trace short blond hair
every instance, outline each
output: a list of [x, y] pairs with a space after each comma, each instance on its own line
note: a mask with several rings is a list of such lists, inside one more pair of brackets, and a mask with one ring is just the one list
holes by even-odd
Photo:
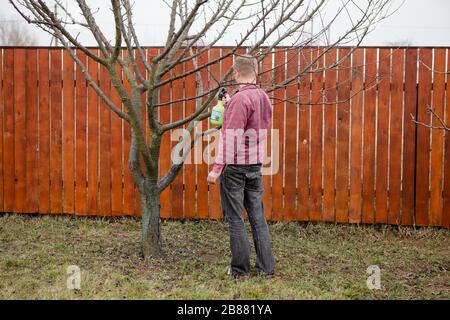
[[250, 55], [241, 55], [237, 57], [233, 66], [233, 69], [238, 72], [241, 76], [245, 77], [256, 76], [258, 73], [258, 64], [257, 59]]

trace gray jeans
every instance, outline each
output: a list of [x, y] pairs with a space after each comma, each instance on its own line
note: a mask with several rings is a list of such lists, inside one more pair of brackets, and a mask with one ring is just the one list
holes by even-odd
[[275, 266], [275, 261], [272, 253], [271, 242], [268, 226], [265, 217], [262, 199], [263, 189], [262, 185], [261, 164], [255, 165], [226, 165], [220, 177], [220, 185], [221, 203], [223, 214], [229, 225], [230, 244], [232, 257], [231, 262], [231, 273], [237, 275], [247, 275], [250, 271], [250, 249], [243, 219], [243, 207], [247, 211], [252, 231], [253, 238], [257, 256], [255, 268], [255, 272], [266, 274], [273, 274]]

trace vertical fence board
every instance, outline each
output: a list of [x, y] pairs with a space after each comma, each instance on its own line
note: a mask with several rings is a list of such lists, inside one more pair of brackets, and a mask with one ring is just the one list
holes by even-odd
[[361, 223], [362, 194], [362, 180], [361, 176], [362, 172], [362, 121], [363, 105], [364, 83], [364, 49], [359, 48], [354, 51], [352, 55], [352, 84], [351, 117], [351, 125], [350, 168], [350, 198], [349, 221], [351, 223]]
[[[418, 126], [417, 133], [416, 180], [416, 197], [415, 206], [416, 210], [415, 215], [416, 219], [415, 221], [417, 226], [424, 226], [428, 224], [429, 204], [429, 181], [430, 149], [430, 129], [423, 126]], [[419, 85], [418, 92], [417, 121], [427, 125], [431, 125], [431, 116], [426, 109], [431, 105], [432, 72], [430, 68], [432, 68], [432, 49], [422, 47], [419, 51]]]
[[323, 84], [323, 73], [322, 69], [324, 65], [323, 62], [322, 49], [315, 49], [312, 53], [314, 64], [313, 68], [312, 81], [311, 119], [311, 192], [309, 206], [310, 213], [309, 217], [311, 221], [320, 221], [322, 217], [322, 171], [323, 167], [322, 160], [322, 149], [323, 105], [323, 96], [322, 92]]
[[26, 82], [25, 57], [25, 53], [26, 49], [20, 48], [15, 48], [14, 53], [14, 131], [15, 177], [15, 195], [14, 212], [24, 212], [26, 197], [26, 95], [23, 84]]
[[382, 48], [379, 52], [379, 65], [378, 78], [379, 76], [378, 93], [377, 120], [377, 138], [376, 175], [376, 206], [375, 223], [387, 223], [387, 215], [388, 199], [387, 194], [388, 180], [388, 145], [389, 139], [388, 135], [389, 127], [389, 107], [390, 68], [390, 49]]
[[3, 168], [4, 172], [3, 177], [3, 188], [5, 197], [4, 204], [4, 208], [5, 212], [14, 212], [14, 196], [15, 198], [14, 189], [14, 171], [15, 173], [14, 164], [14, 50], [11, 48], [7, 48], [3, 50], [3, 92], [4, 96], [3, 104], [4, 117], [3, 119], [4, 123], [3, 144], [4, 160]]
[[[324, 201], [322, 217], [324, 221], [335, 221], [335, 176], [336, 154], [336, 87], [337, 72], [335, 67], [333, 67], [337, 59], [337, 49], [333, 48], [328, 51], [325, 56], [325, 68], [326, 66], [324, 85], [325, 102], [324, 119], [324, 167], [323, 171], [324, 177]], [[299, 140], [299, 145], [302, 143]]]
[[[296, 168], [297, 140], [297, 113], [298, 107], [297, 103], [298, 97], [298, 84], [296, 80], [287, 85], [285, 94], [286, 104], [285, 108], [286, 108], [285, 124], [286, 128], [285, 149], [285, 182], [284, 215], [283, 219], [287, 221], [295, 220], [296, 216], [296, 210], [295, 206], [296, 202], [296, 178], [297, 172]], [[298, 73], [299, 63], [299, 55], [297, 49], [287, 51], [286, 76], [288, 78], [294, 77]]]
[[[185, 173], [185, 199], [184, 218], [192, 218], [196, 217], [196, 164], [194, 160], [194, 153], [199, 144], [196, 144], [190, 152], [184, 165]], [[190, 99], [185, 104], [185, 109], [186, 117], [194, 113], [196, 108], [196, 99], [192, 99], [197, 96], [197, 85], [195, 72], [192, 74], [187, 76], [185, 82], [185, 97]], [[185, 63], [184, 67], [187, 72], [194, 69], [194, 65], [192, 59]], [[191, 139], [193, 139], [198, 130], [197, 125], [192, 134], [191, 132]], [[193, 49], [192, 54], [197, 53]]]
[[417, 90], [417, 49], [413, 48], [406, 49], [405, 62], [405, 102], [403, 119], [404, 123], [403, 144], [403, 166], [402, 189], [402, 225], [412, 225], [414, 221], [415, 204], [414, 199], [414, 184], [416, 171], [415, 166], [416, 159], [415, 152], [416, 141], [415, 140], [417, 125], [411, 121], [410, 115], [412, 114], [416, 118]]
[[4, 99], [3, 103], [4, 117], [4, 143], [3, 147], [4, 153], [4, 173], [3, 177], [4, 181], [4, 208], [5, 212], [14, 212], [15, 192], [14, 175], [15, 171], [14, 134], [14, 89], [13, 85], [14, 81], [14, 50], [11, 48], [5, 48], [3, 56], [3, 89]]
[[67, 50], [63, 50], [63, 107], [62, 111], [63, 115], [63, 151], [62, 155], [63, 161], [63, 185], [64, 189], [63, 208], [63, 213], [74, 213], [74, 169], [75, 162], [74, 153], [75, 155], [74, 144], [75, 131], [74, 124], [75, 117], [74, 110], [74, 62]]
[[350, 49], [339, 49], [339, 60], [341, 60], [340, 68], [338, 72], [338, 99], [337, 114], [338, 120], [337, 127], [337, 167], [338, 169], [336, 175], [336, 222], [348, 222], [348, 197], [349, 153], [349, 133], [350, 111], [350, 70]]
[[39, 71], [38, 75], [39, 79], [39, 170], [39, 213], [50, 213], [50, 107], [49, 84], [49, 49], [38, 49], [39, 65]]
[[309, 104], [311, 97], [311, 90], [310, 86], [311, 78], [309, 71], [312, 56], [311, 49], [305, 48], [300, 50], [300, 69], [301, 73], [299, 89], [299, 119], [298, 142], [298, 179], [298, 203], [297, 207], [299, 220], [304, 221], [309, 219], [309, 183], [310, 165], [309, 160], [310, 148], [310, 121], [311, 109]]
[[[444, 140], [445, 148], [443, 177], [444, 175], [443, 197], [443, 201], [442, 226], [446, 228], [450, 228], [450, 132], [446, 132]], [[445, 120], [448, 125], [450, 121], [450, 87], [449, 83], [450, 77], [450, 50], [447, 49], [446, 87]]]
[[[274, 94], [273, 113], [273, 126], [278, 129], [279, 134], [278, 141], [273, 141], [273, 143], [277, 143], [279, 151], [278, 155], [279, 163], [278, 172], [275, 173], [272, 178], [273, 183], [272, 188], [272, 198], [273, 220], [280, 221], [283, 219], [283, 198], [284, 190], [283, 186], [284, 146], [284, 99], [285, 91], [283, 87], [275, 90]], [[274, 82], [278, 83], [285, 78], [285, 49], [277, 49], [275, 52], [275, 59]]]
[[400, 224], [401, 184], [401, 165], [402, 137], [402, 124], [403, 102], [403, 84], [404, 62], [404, 49], [398, 48], [393, 50], [392, 55], [392, 68], [391, 91], [390, 114], [390, 132], [389, 137], [390, 141], [389, 180], [389, 195], [388, 222], [390, 224]]
[[364, 122], [363, 149], [363, 191], [362, 214], [362, 223], [374, 223], [374, 193], [375, 171], [375, 126], [376, 96], [377, 74], [377, 67], [376, 63], [377, 55], [377, 48], [367, 48], [365, 60], [366, 61], [365, 68]]
[[[263, 196], [263, 201], [266, 220], [272, 220], [272, 194], [271, 187], [272, 173], [274, 169], [273, 166], [274, 166], [272, 148], [272, 129], [273, 121], [270, 121], [267, 137], [266, 144], [266, 149], [264, 150], [263, 177], [263, 187], [264, 191]], [[261, 74], [260, 81], [261, 88], [265, 89], [269, 87], [273, 84], [272, 71], [273, 53], [271, 52], [265, 56], [261, 63], [260, 70]], [[273, 96], [272, 93], [268, 93], [269, 96], [272, 100]]]
[[[442, 222], [442, 218], [443, 200], [442, 196], [443, 176], [443, 148], [444, 130], [432, 130], [431, 160], [430, 183], [430, 218], [429, 225], [434, 226], [440, 226]], [[444, 120], [445, 79], [446, 49], [434, 49], [434, 64], [433, 69], [434, 73], [433, 88], [433, 102], [432, 107], [438, 116]], [[434, 117], [432, 119], [432, 125], [437, 126], [441, 126], [439, 120]]]
[[39, 211], [39, 206], [38, 202], [39, 194], [38, 165], [38, 120], [38, 90], [37, 75], [38, 71], [37, 60], [37, 49], [31, 48], [26, 50], [26, 80], [25, 84], [26, 96], [26, 168], [26, 195], [25, 212], [31, 213], [35, 213]]
[[[99, 162], [98, 158], [99, 152], [99, 106], [98, 104], [99, 100], [98, 96], [92, 87], [89, 86], [88, 91], [88, 166], [88, 211], [90, 215], [96, 215], [98, 212], [98, 178]], [[98, 64], [92, 59], [88, 59], [88, 70], [94, 82], [98, 84], [99, 77], [98, 72]], [[93, 54], [98, 54], [98, 50], [93, 50]]]
[[[86, 154], [87, 112], [87, 84], [81, 69], [77, 64], [76, 66], [76, 71], [75, 75], [76, 79], [75, 97], [76, 97], [75, 113], [76, 121], [75, 128], [76, 132], [75, 145], [75, 163], [76, 168], [75, 177], [75, 213], [83, 215], [87, 214], [87, 194], [86, 183], [87, 179], [86, 168]], [[77, 50], [76, 53], [79, 60], [87, 67], [87, 61], [86, 54], [81, 50]]]
[[50, 141], [50, 173], [51, 209], [51, 213], [62, 213], [62, 194], [63, 190], [62, 177], [62, 53], [61, 49], [50, 49], [50, 86], [51, 108], [51, 113], [50, 126], [51, 130]]

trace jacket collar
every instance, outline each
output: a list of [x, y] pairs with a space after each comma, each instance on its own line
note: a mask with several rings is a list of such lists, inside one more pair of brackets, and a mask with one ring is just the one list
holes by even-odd
[[236, 93], [242, 91], [244, 91], [250, 89], [255, 89], [260, 87], [259, 85], [255, 84], [241, 84], [243, 85], [239, 85], [238, 88], [233, 92]]

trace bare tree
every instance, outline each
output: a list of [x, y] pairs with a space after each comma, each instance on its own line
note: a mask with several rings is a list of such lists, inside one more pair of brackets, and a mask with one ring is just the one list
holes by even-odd
[[427, 110], [431, 115], [434, 120], [438, 123], [437, 125], [431, 124], [427, 124], [423, 122], [419, 121], [418, 122], [414, 116], [415, 115], [410, 114], [411, 120], [415, 123], [424, 127], [432, 129], [442, 130], [446, 131], [450, 131], [450, 126], [446, 124], [442, 117], [437, 114], [435, 110], [431, 107], [428, 107]]
[[[128, 164], [141, 196], [142, 222], [142, 250], [144, 257], [158, 256], [162, 253], [160, 226], [160, 194], [174, 179], [179, 172], [188, 154], [197, 140], [215, 129], [191, 136], [198, 122], [211, 116], [208, 109], [221, 87], [231, 85], [230, 70], [220, 79], [214, 79], [214, 83], [208, 87], [202, 85], [201, 72], [227, 58], [237, 54], [237, 49], [243, 45], [247, 46], [247, 53], [256, 57], [260, 62], [278, 46], [283, 45], [282, 50], [296, 50], [314, 44], [321, 44], [324, 48], [319, 55], [293, 75], [267, 87], [267, 93], [299, 82], [302, 76], [314, 72], [322, 72], [327, 68], [335, 67], [340, 62], [320, 68], [314, 66], [334, 46], [351, 43], [358, 46], [375, 24], [392, 13], [391, 0], [341, 0], [338, 8], [332, 13], [327, 7], [327, 0], [180, 0], [164, 1], [170, 10], [167, 37], [160, 54], [152, 60], [148, 60], [138, 38], [133, 19], [133, 8], [130, 0], [111, 0], [110, 4], [115, 26], [115, 35], [113, 39], [108, 39], [96, 20], [94, 12], [85, 0], [75, 0], [80, 12], [70, 12], [60, 1], [28, 0], [10, 0], [11, 4], [28, 23], [34, 24], [59, 39], [84, 74], [89, 84], [115, 114], [129, 123], [132, 129], [132, 138]], [[186, 125], [186, 134], [179, 144], [185, 152], [179, 161], [174, 161], [168, 171], [158, 176], [162, 136], [171, 130]], [[121, 98], [124, 110], [115, 104], [92, 79], [85, 65], [77, 55], [78, 50], [106, 68], [113, 86]], [[161, 87], [195, 74], [198, 82], [198, 89], [195, 96], [163, 102], [159, 99]], [[189, 101], [196, 100], [196, 110], [182, 119], [167, 124], [159, 121], [158, 110], [171, 104]], [[246, 26], [234, 32], [235, 45], [224, 55], [205, 63], [199, 57], [205, 53], [223, 37], [232, 31], [237, 24]], [[77, 35], [69, 31], [72, 24], [90, 31], [99, 46], [100, 54], [96, 55], [78, 40]], [[330, 27], [337, 21], [342, 24], [344, 19], [348, 26], [338, 35], [330, 40]], [[193, 69], [176, 73], [174, 68], [187, 62], [192, 63]], [[118, 71], [119, 69], [132, 87], [127, 91], [121, 80]], [[146, 141], [144, 122], [151, 134], [150, 142]], [[121, 46], [126, 46], [127, 55], [121, 57]], [[55, 12], [54, 3], [58, 8], [64, 18]], [[142, 73], [139, 64], [144, 64], [146, 75]], [[148, 97], [143, 104], [141, 98], [145, 93]], [[142, 118], [144, 110], [147, 117], [145, 123]], [[274, 65], [270, 72], [283, 65]], [[341, 61], [347, 57], [338, 57]], [[291, 101], [298, 103], [298, 98]], [[197, 48], [198, 43], [204, 44]]]
[[36, 40], [34, 36], [26, 29], [24, 25], [15, 21], [10, 20], [6, 20], [0, 17], [0, 45], [5, 46], [32, 46], [36, 45]]
[[[425, 123], [420, 121], [417, 121], [414, 115], [410, 114], [411, 121], [421, 126], [426, 127], [432, 129], [442, 130], [446, 131], [450, 131], [450, 125], [448, 125], [445, 121], [436, 111], [432, 106], [428, 106], [427, 109], [428, 113], [430, 113], [432, 119], [430, 124]], [[443, 75], [441, 76], [449, 75], [450, 73], [442, 70], [435, 70], [429, 65], [420, 59], [418, 59], [419, 64], [422, 65], [436, 75]], [[437, 124], [433, 124], [435, 121]]]

